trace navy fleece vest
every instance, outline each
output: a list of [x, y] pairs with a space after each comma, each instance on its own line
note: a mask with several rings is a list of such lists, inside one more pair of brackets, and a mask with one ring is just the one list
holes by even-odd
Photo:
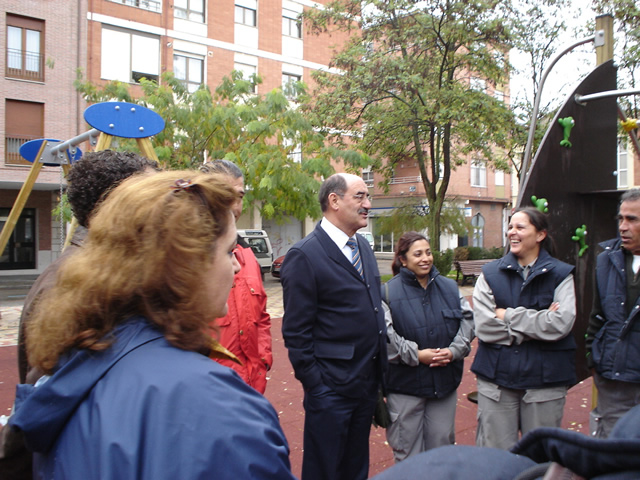
[[[448, 347], [458, 331], [462, 317], [458, 287], [454, 281], [440, 275], [434, 269], [426, 291], [418, 282], [412, 272], [402, 267], [399, 275], [392, 278], [388, 283], [388, 294], [387, 303], [391, 309], [394, 328], [399, 335], [418, 344], [419, 349]], [[389, 392], [399, 393], [428, 398], [441, 398], [453, 392], [461, 382], [463, 367], [463, 360], [457, 360], [444, 367], [431, 368], [427, 365], [410, 366], [402, 364], [390, 364], [386, 376], [386, 385]], [[383, 286], [383, 299], [387, 288]]]
[[[592, 355], [598, 372], [607, 379], [636, 383], [640, 383], [640, 298], [632, 299], [627, 299], [627, 287], [624, 252], [621, 248], [620, 240], [604, 242], [600, 245], [607, 249], [598, 255], [596, 271], [597, 286], [605, 322], [593, 341], [592, 348]], [[632, 311], [627, 315], [627, 310]]]
[[[576, 380], [575, 369], [575, 355], [576, 345], [572, 333], [557, 342], [551, 342], [528, 340], [519, 345], [500, 345], [478, 341], [478, 349], [471, 370], [480, 377], [507, 388], [520, 389], [541, 388], [574, 384]], [[483, 274], [494, 295], [497, 308], [514, 308], [519, 306], [539, 310], [548, 308], [553, 301], [555, 288], [573, 271], [574, 267], [552, 257], [543, 249], [525, 281], [520, 274], [516, 257], [511, 253], [502, 258], [483, 267]]]

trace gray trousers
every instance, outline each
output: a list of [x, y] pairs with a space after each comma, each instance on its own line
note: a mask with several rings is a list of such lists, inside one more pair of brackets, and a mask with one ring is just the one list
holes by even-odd
[[395, 461], [399, 462], [412, 455], [434, 448], [455, 443], [455, 415], [457, 400], [457, 392], [455, 391], [441, 399], [414, 396], [395, 393], [389, 393], [387, 397], [387, 403], [392, 423], [386, 430], [387, 440], [393, 451]]
[[590, 429], [593, 436], [600, 438], [607, 438], [610, 434], [616, 422], [632, 408], [640, 403], [640, 384], [610, 380], [594, 373], [594, 382], [598, 392], [598, 397], [597, 405], [591, 413], [591, 422]]
[[566, 398], [567, 387], [530, 390], [515, 390], [502, 387], [478, 379], [478, 425], [476, 435], [476, 446], [498, 448], [508, 450], [520, 439], [520, 431], [523, 435], [532, 430], [539, 427], [560, 427]]

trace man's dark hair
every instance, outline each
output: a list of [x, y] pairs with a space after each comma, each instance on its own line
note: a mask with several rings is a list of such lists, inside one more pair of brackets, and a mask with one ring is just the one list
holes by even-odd
[[341, 196], [345, 194], [347, 190], [347, 183], [343, 175], [338, 174], [334, 174], [324, 181], [320, 188], [318, 196], [322, 212], [326, 211], [328, 207], [328, 198], [331, 193], [335, 193]]
[[95, 152], [88, 152], [79, 160], [73, 163], [67, 176], [68, 185], [67, 190], [67, 197], [74, 215], [81, 226], [88, 227], [90, 216], [99, 203], [107, 197], [111, 190], [127, 178], [135, 174], [140, 173], [148, 169], [159, 171], [157, 162], [131, 152], [118, 152], [110, 150], [103, 150]]
[[243, 178], [244, 176], [240, 168], [234, 163], [228, 160], [224, 159], [217, 159], [215, 160], [211, 160], [206, 162], [200, 167], [200, 171], [207, 173], [218, 173], [227, 175], [233, 178]]
[[621, 195], [620, 200], [620, 204], [621, 204], [626, 201], [636, 201], [640, 200], [640, 189], [636, 188], [634, 188], [627, 191]]

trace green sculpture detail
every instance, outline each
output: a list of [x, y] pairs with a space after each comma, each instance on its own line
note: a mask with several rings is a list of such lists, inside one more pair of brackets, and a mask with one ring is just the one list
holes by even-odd
[[586, 237], [587, 233], [586, 229], [586, 225], [583, 224], [581, 227], [576, 228], [575, 235], [571, 237], [573, 241], [579, 242], [580, 249], [579, 250], [579, 256], [580, 258], [589, 247], [586, 244]]
[[575, 125], [575, 122], [572, 116], [558, 119], [558, 123], [563, 127], [563, 140], [560, 141], [560, 145], [568, 148], [572, 147], [572, 143], [568, 140], [572, 129]]
[[539, 199], [535, 196], [531, 196], [531, 200], [533, 204], [539, 211], [543, 213], [547, 213], [549, 212], [547, 199], [545, 198], [541, 198]]

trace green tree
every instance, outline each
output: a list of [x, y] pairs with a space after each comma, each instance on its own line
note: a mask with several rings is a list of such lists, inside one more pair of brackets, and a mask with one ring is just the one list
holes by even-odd
[[[640, 6], [636, 0], [591, 0], [594, 8], [598, 14], [613, 14], [616, 30], [616, 37], [615, 60], [619, 67], [618, 72], [618, 89], [632, 89], [636, 90], [640, 88]], [[627, 115], [636, 119], [640, 117], [640, 97], [636, 95], [629, 97], [622, 97], [617, 100], [622, 104]]]
[[[379, 217], [378, 226], [380, 230], [386, 233], [391, 233], [398, 239], [405, 231], [422, 231], [429, 228], [429, 210], [427, 206], [423, 205], [417, 205], [411, 202], [407, 202], [397, 207], [393, 215], [383, 216]], [[448, 234], [456, 234], [462, 236], [469, 235], [470, 224], [459, 210], [455, 208], [443, 208], [441, 215], [441, 233]]]
[[[261, 96], [254, 93], [260, 78], [243, 79], [241, 72], [233, 71], [230, 77], [225, 77], [213, 93], [204, 85], [191, 94], [170, 72], [162, 75], [160, 84], [146, 79], [140, 80], [142, 94], [134, 96], [129, 85], [114, 81], [99, 86], [78, 77], [76, 87], [88, 102], [124, 101], [143, 105], [157, 112], [165, 121], [165, 130], [151, 138], [152, 145], [164, 167], [174, 169], [196, 168], [207, 158], [225, 158], [238, 164], [245, 174], [247, 189], [245, 199], [246, 205], [258, 205], [264, 218], [280, 221], [287, 216], [293, 216], [301, 220], [309, 216], [316, 218], [321, 215], [316, 196], [321, 178], [334, 173], [330, 160], [349, 157], [349, 153], [326, 147], [324, 136], [289, 101], [280, 88]], [[297, 97], [303, 100], [307, 92], [302, 84], [293, 85]], [[120, 149], [135, 148], [135, 143], [120, 139]]]
[[[506, 6], [509, 12], [508, 18], [512, 52], [525, 61], [512, 66], [512, 73], [521, 75], [529, 80], [525, 88], [517, 92], [511, 91], [511, 107], [517, 119], [512, 125], [512, 131], [509, 136], [505, 151], [513, 166], [519, 180], [523, 177], [521, 169], [534, 108], [534, 101], [540, 89], [543, 74], [553, 56], [557, 53], [558, 48], [564, 46], [558, 44], [558, 39], [567, 29], [567, 13], [575, 11], [572, 0], [514, 0], [512, 4]], [[532, 152], [532, 159], [549, 124], [561, 102], [548, 87], [542, 97], [545, 101], [540, 103], [536, 117], [536, 126]]]
[[349, 34], [349, 40], [335, 54], [330, 65], [343, 73], [339, 75], [321, 71], [313, 76], [319, 86], [309, 109], [327, 129], [333, 142], [340, 147], [353, 143], [362, 152], [371, 158], [374, 167], [390, 178], [396, 165], [402, 161], [416, 162], [420, 170], [429, 209], [426, 219], [434, 250], [439, 250], [443, 210], [452, 170], [471, 159], [486, 162], [495, 168], [509, 169], [508, 159], [499, 147], [506, 146], [513, 124], [513, 116], [507, 105], [473, 86], [470, 77], [476, 77], [490, 85], [500, 85], [508, 82], [508, 67], [505, 56], [509, 39], [504, 20], [507, 12], [497, 0], [464, 1], [440, 0], [417, 2], [410, 0], [373, 0], [365, 3], [358, 0], [337, 0], [326, 5], [326, 9], [308, 9], [304, 15], [313, 32], [338, 30]]

